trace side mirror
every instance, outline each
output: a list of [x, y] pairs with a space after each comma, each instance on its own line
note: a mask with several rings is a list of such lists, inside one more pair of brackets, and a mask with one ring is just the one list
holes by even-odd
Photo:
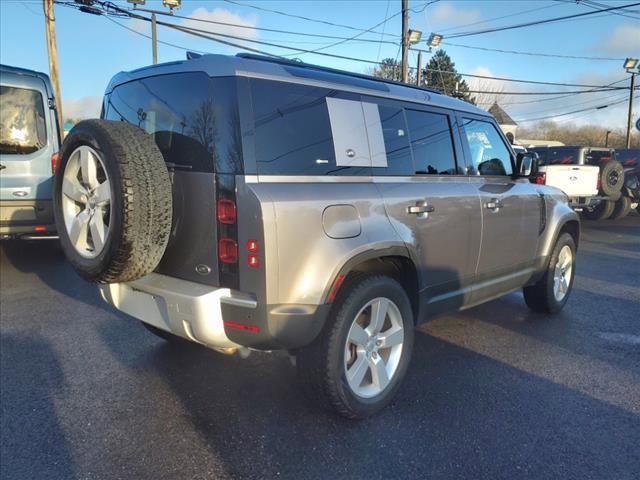
[[516, 168], [517, 176], [522, 177], [529, 177], [537, 173], [538, 167], [538, 154], [533, 152], [531, 153], [518, 153], [516, 157]]

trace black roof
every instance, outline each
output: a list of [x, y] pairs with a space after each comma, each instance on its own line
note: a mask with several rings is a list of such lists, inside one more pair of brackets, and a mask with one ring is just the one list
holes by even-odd
[[517, 123], [499, 106], [497, 102], [495, 102], [488, 111], [494, 116], [496, 120], [499, 125], [512, 125], [517, 126]]

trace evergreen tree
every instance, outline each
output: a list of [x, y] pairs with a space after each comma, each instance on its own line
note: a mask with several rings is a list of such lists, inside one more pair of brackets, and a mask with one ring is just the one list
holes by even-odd
[[[392, 58], [386, 58], [381, 61], [378, 67], [376, 67], [369, 73], [373, 76], [396, 81], [402, 81], [402, 71], [400, 62]], [[415, 75], [412, 70], [409, 70], [409, 83], [415, 83]]]
[[451, 96], [455, 96], [475, 105], [475, 98], [470, 95], [468, 84], [456, 70], [455, 64], [444, 50], [440, 49], [434, 53], [423, 71], [423, 77], [426, 81], [426, 85], [439, 90], [446, 95]]

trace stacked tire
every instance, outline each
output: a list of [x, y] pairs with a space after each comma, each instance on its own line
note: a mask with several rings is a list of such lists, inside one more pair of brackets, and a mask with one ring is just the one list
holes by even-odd
[[[621, 218], [629, 213], [631, 203], [627, 197], [621, 196], [621, 191], [624, 184], [624, 170], [622, 164], [616, 160], [609, 160], [601, 166], [599, 176], [600, 189], [599, 190], [599, 195], [610, 199], [600, 201], [593, 209], [584, 211], [583, 216], [587, 219], [596, 221], [609, 218], [616, 219]], [[609, 200], [612, 198], [618, 200]]]

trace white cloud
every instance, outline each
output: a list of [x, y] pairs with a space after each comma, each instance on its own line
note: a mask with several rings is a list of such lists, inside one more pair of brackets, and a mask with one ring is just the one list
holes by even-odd
[[[256, 17], [252, 15], [244, 17], [240, 15], [223, 8], [216, 8], [210, 11], [203, 7], [199, 7], [190, 14], [189, 17], [212, 22], [220, 22], [219, 24], [215, 24], [186, 19], [181, 22], [181, 26], [227, 35], [253, 40], [257, 39], [259, 33], [255, 30], [256, 22]], [[237, 39], [228, 39], [233, 43]], [[239, 25], [238, 26], [226, 25], [225, 24]]]
[[611, 55], [618, 55], [622, 56], [629, 55], [637, 55], [638, 50], [640, 50], [640, 25], [621, 25], [616, 28], [608, 35], [594, 45], [593, 48], [601, 52]]
[[101, 108], [102, 97], [98, 96], [88, 96], [75, 99], [63, 99], [63, 115], [64, 119], [80, 119], [95, 118], [99, 117]]
[[459, 9], [448, 3], [439, 3], [429, 14], [429, 20], [434, 22], [437, 28], [452, 27], [463, 25], [479, 21], [481, 18], [481, 12], [476, 9]]

